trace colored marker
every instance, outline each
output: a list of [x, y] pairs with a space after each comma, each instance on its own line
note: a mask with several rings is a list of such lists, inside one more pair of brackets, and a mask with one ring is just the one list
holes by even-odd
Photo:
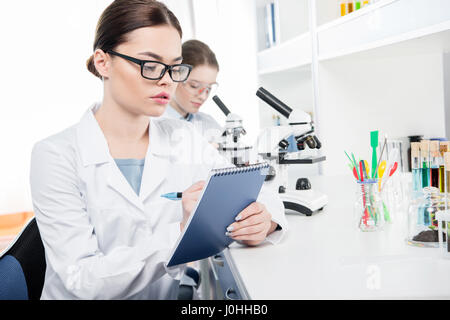
[[171, 192], [173, 193], [169, 193], [161, 195], [161, 197], [162, 197], [172, 200], [181, 200], [182, 196], [182, 192]]

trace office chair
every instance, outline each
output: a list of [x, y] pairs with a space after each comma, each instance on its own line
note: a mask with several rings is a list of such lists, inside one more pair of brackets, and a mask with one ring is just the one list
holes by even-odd
[[40, 299], [44, 282], [46, 266], [44, 249], [35, 218], [34, 216], [25, 226], [17, 240], [0, 259], [0, 300], [36, 300]]
[[[44, 249], [35, 218], [33, 216], [25, 226], [23, 230], [16, 242], [12, 246], [0, 259], [0, 300], [39, 300], [42, 292], [44, 282], [46, 266]], [[180, 288], [178, 299], [183, 300], [192, 300], [194, 295], [194, 290], [199, 288], [200, 280], [199, 275], [195, 269], [188, 267], [186, 271], [186, 275], [192, 278], [196, 283], [195, 287], [183, 285]]]

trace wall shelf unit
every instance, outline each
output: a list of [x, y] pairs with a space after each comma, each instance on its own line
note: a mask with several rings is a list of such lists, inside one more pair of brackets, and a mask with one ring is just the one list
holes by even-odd
[[450, 0], [388, 0], [378, 2], [321, 26], [317, 29], [319, 60], [325, 60], [397, 44], [410, 40], [427, 41], [427, 36], [441, 34], [436, 39], [443, 45], [448, 47], [450, 40], [446, 31], [450, 30]]
[[259, 75], [266, 75], [272, 73], [285, 71], [291, 69], [306, 67], [310, 66], [312, 60], [311, 49], [311, 40], [310, 33], [305, 33], [303, 34], [276, 46], [261, 51], [257, 53], [258, 67], [258, 71]]
[[[405, 152], [408, 146], [404, 139], [409, 135], [422, 134], [427, 137], [446, 137], [446, 117], [450, 116], [450, 102], [448, 96], [449, 78], [443, 67], [450, 65], [450, 0], [380, 0], [340, 18], [338, 0], [296, 0], [297, 11], [288, 7], [287, 1], [275, 0], [278, 10], [276, 19], [283, 22], [280, 33], [288, 27], [288, 22], [293, 20], [289, 39], [282, 39], [273, 47], [265, 49], [260, 46], [257, 54], [259, 86], [263, 86], [293, 108], [300, 108], [315, 115], [316, 125], [324, 146], [322, 153], [327, 159], [318, 173], [335, 174], [347, 172], [343, 150], [347, 149], [366, 157], [369, 152], [369, 131], [379, 130], [387, 134], [389, 139], [403, 139]], [[274, 126], [273, 119], [274, 111], [260, 102], [260, 127]], [[270, 1], [255, 0], [257, 11]], [[257, 16], [257, 29], [260, 33], [264, 20]]]

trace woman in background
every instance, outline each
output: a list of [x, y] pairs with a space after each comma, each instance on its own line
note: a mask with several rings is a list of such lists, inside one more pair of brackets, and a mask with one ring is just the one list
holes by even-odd
[[219, 137], [223, 133], [223, 129], [213, 117], [199, 110], [205, 102], [215, 91], [218, 86], [217, 77], [219, 70], [219, 65], [215, 55], [208, 45], [198, 40], [189, 40], [183, 43], [182, 48], [183, 62], [193, 66], [189, 79], [185, 82], [179, 85], [164, 114], [167, 117], [184, 120], [191, 122], [198, 131], [210, 142], [217, 142]]

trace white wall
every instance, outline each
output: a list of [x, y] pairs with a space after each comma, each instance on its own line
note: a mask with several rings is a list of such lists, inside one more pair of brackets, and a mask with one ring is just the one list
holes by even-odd
[[26, 1], [2, 1], [0, 12], [0, 30], [2, 30], [2, 49], [0, 53], [0, 68], [2, 76], [0, 80], [1, 95], [0, 142], [2, 149], [0, 160], [0, 213], [13, 212], [32, 209], [29, 190], [29, 162], [31, 150], [34, 143], [75, 123], [92, 102], [102, 98], [102, 83], [90, 74], [85, 67], [86, 60], [91, 55], [96, 23], [102, 11], [112, 1], [108, 0], [70, 1], [51, 0], [39, 1], [28, 0]]
[[284, 18], [279, 20], [280, 27], [281, 41], [282, 42], [286, 41], [295, 37], [299, 35], [309, 31], [309, 17], [308, 0], [278, 0], [279, 6], [279, 16]]
[[444, 95], [445, 113], [446, 135], [448, 137], [450, 137], [450, 52], [443, 54], [443, 67]]
[[166, 4], [166, 5], [175, 15], [179, 21], [182, 27], [183, 33], [183, 41], [189, 39], [193, 37], [195, 33], [195, 26], [194, 22], [192, 18], [192, 0], [158, 0], [160, 1]]
[[370, 130], [381, 130], [380, 141], [386, 133], [390, 139], [405, 138], [410, 135], [422, 134], [426, 137], [445, 137], [445, 131], [443, 91], [443, 69], [442, 54], [438, 54], [406, 55], [365, 59], [366, 58], [348, 58], [324, 62], [320, 65], [321, 121], [321, 135], [327, 160], [324, 164], [324, 174], [329, 175], [344, 173], [350, 174], [347, 164], [347, 159], [343, 151], [354, 152], [355, 156], [370, 161], [371, 157], [370, 140]]

